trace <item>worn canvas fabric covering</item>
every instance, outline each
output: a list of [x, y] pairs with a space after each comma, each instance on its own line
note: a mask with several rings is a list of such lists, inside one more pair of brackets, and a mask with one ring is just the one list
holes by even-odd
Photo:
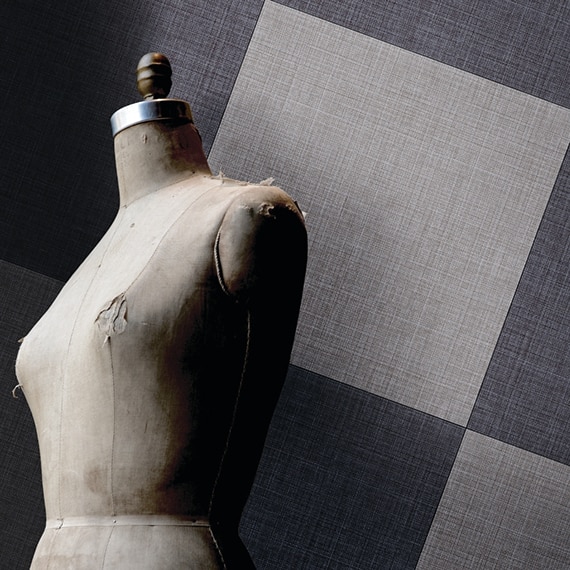
[[38, 436], [47, 524], [35, 552], [31, 569], [112, 567], [117, 568], [254, 568], [253, 563], [238, 535], [238, 524], [255, 475], [270, 420], [286, 375], [297, 320], [306, 264], [306, 232], [301, 211], [285, 192], [268, 184], [251, 185], [211, 174], [194, 124], [186, 118], [164, 120], [164, 112], [155, 120], [136, 123], [115, 135], [115, 149], [121, 206], [112, 225], [60, 292], [48, 310], [22, 340], [16, 364], [19, 386], [32, 412]]

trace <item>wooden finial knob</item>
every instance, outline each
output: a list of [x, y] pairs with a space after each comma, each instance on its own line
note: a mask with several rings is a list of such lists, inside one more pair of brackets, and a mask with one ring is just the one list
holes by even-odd
[[170, 64], [166, 56], [159, 53], [148, 53], [141, 58], [137, 67], [137, 88], [144, 99], [157, 99], [167, 97], [172, 84], [171, 78], [172, 72]]

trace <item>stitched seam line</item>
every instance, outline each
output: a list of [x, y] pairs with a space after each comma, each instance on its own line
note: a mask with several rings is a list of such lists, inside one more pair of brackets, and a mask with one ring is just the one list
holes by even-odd
[[219, 252], [219, 244], [221, 236], [222, 223], [217, 233], [214, 248], [214, 254], [215, 268], [218, 281], [222, 290], [226, 295], [230, 297], [232, 296], [226, 286], [224, 281], [223, 274]]
[[163, 515], [126, 515], [118, 516], [114, 515], [108, 516], [74, 516], [63, 519], [47, 519], [46, 528], [56, 530], [63, 528], [95, 527], [179, 527], [206, 528], [210, 526], [208, 519], [178, 518], [177, 516]]
[[99, 273], [99, 268], [107, 254], [112, 243], [119, 226], [118, 222], [114, 231], [110, 237], [107, 246], [101, 256], [98, 267], [95, 271], [86, 289], [78, 309], [69, 338], [66, 354], [62, 362], [61, 373], [61, 395], [60, 402], [58, 454], [58, 509], [59, 519], [63, 518], [61, 505], [62, 485], [62, 469], [61, 471], [63, 429], [64, 401], [66, 378], [66, 367], [69, 357], [72, 342], [79, 317], [82, 313], [82, 309], [86, 299]]
[[213, 189], [209, 186], [200, 194], [185, 208], [182, 211], [164, 232], [160, 238], [154, 250], [138, 273], [125, 290], [124, 294], [131, 289], [157, 254], [158, 251], [163, 242], [179, 221], [201, 198]]
[[105, 545], [105, 550], [103, 555], [101, 567], [101, 570], [104, 570], [106, 562], [107, 555], [112, 535], [115, 529], [115, 527], [111, 527], [111, 531], [110, 531], [106, 546]]
[[209, 532], [217, 552], [218, 552], [220, 558], [224, 569], [228, 568], [227, 567], [221, 550], [213, 532], [211, 528], [212, 527], [208, 527]]
[[111, 507], [113, 516], [116, 515], [115, 499], [114, 492], [114, 468], [115, 448], [116, 426], [116, 386], [112, 352], [111, 338], [109, 337], [107, 341], [109, 348], [109, 355], [111, 372], [111, 376], [113, 396], [113, 400], [112, 404], [113, 408], [113, 428], [111, 446], [110, 471], [110, 484], [111, 488], [110, 492], [111, 496]]

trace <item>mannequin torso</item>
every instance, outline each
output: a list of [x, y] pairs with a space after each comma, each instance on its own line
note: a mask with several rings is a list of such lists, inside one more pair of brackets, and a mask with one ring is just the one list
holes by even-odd
[[17, 373], [37, 426], [48, 525], [36, 552], [32, 568], [243, 569], [254, 566], [237, 535], [237, 523], [252, 482], [270, 418], [279, 393], [288, 362], [300, 300], [306, 256], [306, 236], [300, 211], [287, 195], [275, 187], [249, 185], [212, 177], [192, 123], [149, 122], [133, 126], [118, 134], [115, 141], [121, 204], [117, 217], [104, 237], [68, 282], [46, 314], [24, 339], [17, 362]]

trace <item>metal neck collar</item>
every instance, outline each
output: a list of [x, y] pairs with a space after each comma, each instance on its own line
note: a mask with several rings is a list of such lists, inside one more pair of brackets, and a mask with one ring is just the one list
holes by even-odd
[[117, 135], [121, 131], [131, 126], [141, 123], [160, 120], [178, 120], [185, 119], [186, 121], [193, 122], [193, 118], [191, 109], [188, 103], [182, 100], [174, 99], [151, 99], [132, 104], [117, 110], [111, 117], [111, 124], [113, 136]]

